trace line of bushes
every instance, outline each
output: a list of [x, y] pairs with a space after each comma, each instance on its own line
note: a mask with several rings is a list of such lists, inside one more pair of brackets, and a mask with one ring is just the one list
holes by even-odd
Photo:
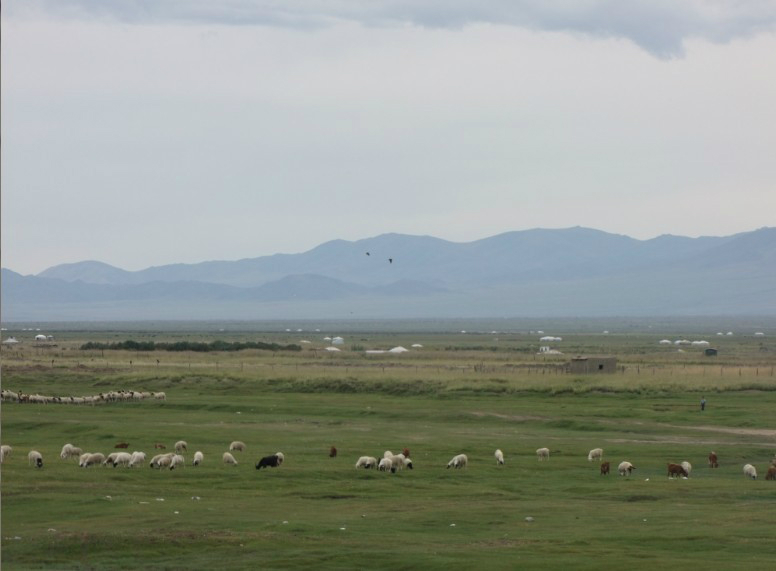
[[301, 351], [301, 346], [293, 344], [283, 345], [275, 343], [253, 342], [229, 342], [217, 340], [208, 343], [204, 342], [180, 341], [171, 343], [161, 342], [127, 340], [122, 342], [110, 343], [89, 342], [81, 345], [80, 350], [121, 350], [150, 352], [155, 351], [230, 352], [252, 349], [275, 351]]

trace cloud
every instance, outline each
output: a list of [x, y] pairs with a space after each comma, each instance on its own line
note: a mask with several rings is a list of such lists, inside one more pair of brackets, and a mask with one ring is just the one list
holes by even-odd
[[538, 31], [560, 32], [607, 38], [626, 38], [658, 57], [665, 58], [682, 56], [684, 41], [697, 38], [717, 43], [776, 31], [776, 0], [753, 0], [745, 2], [734, 0], [369, 0], [152, 0], [34, 0], [26, 3], [12, 3], [6, 14], [15, 17], [45, 16], [80, 19], [97, 18], [137, 24], [198, 23], [303, 28], [325, 27], [338, 22], [355, 22], [368, 27], [413, 26], [432, 28], [459, 28], [474, 24], [487, 24], [515, 26]]

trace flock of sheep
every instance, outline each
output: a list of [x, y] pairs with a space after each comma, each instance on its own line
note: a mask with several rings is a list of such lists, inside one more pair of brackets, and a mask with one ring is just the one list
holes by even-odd
[[52, 396], [36, 394], [29, 394], [3, 389], [0, 393], [0, 400], [4, 403], [60, 404], [91, 405], [114, 402], [123, 402], [140, 401], [146, 399], [166, 400], [166, 394], [162, 392], [157, 392], [125, 390], [112, 391], [79, 397], [73, 396]]
[[[65, 460], [77, 457], [79, 466], [85, 468], [96, 465], [131, 468], [143, 465], [147, 460], [147, 454], [141, 451], [127, 452], [114, 452], [107, 455], [97, 452], [86, 452], [68, 443], [61, 448], [60, 459]], [[355, 465], [356, 469], [375, 469], [379, 471], [393, 473], [405, 469], [414, 469], [409, 449], [405, 448], [401, 453], [395, 454], [389, 450], [385, 451], [382, 458], [367, 456], [360, 456]], [[181, 440], [174, 444], [174, 452], [156, 454], [150, 459], [149, 466], [153, 469], [174, 469], [185, 465], [184, 453], [189, 449], [186, 441]], [[668, 478], [689, 478], [692, 471], [691, 462], [684, 461], [680, 463], [668, 463]], [[256, 469], [279, 467], [286, 459], [281, 451], [262, 457], [256, 464]], [[222, 463], [235, 466], [239, 463], [231, 452], [245, 452], [246, 444], [240, 441], [233, 441], [229, 446], [229, 451], [222, 453]], [[600, 475], [608, 475], [610, 470], [610, 463], [603, 460], [603, 448], [595, 448], [590, 450], [587, 457], [588, 461], [600, 461]], [[447, 464], [447, 468], [461, 469], [467, 467], [469, 462], [467, 454], [457, 454]], [[31, 450], [28, 455], [28, 463], [37, 468], [43, 468], [43, 456], [38, 450]], [[616, 467], [620, 476], [629, 476], [636, 468], [630, 461], [623, 461]], [[765, 480], [776, 480], [776, 456], [773, 457], [765, 475]], [[748, 463], [743, 466], [743, 473], [747, 478], [757, 479], [757, 470], [752, 464]], [[12, 452], [12, 446], [3, 445], [0, 449], [0, 463], [5, 462]], [[550, 452], [549, 448], [540, 448], [535, 451], [539, 461], [549, 461]], [[192, 466], [200, 466], [204, 460], [204, 454], [200, 451], [196, 451], [191, 462]], [[719, 465], [716, 453], [712, 451], [708, 456], [709, 468], [717, 468]], [[497, 449], [494, 454], [497, 465], [505, 465], [505, 456], [501, 450]], [[115, 448], [127, 448], [129, 444], [119, 443]], [[336, 457], [336, 448], [332, 447], [329, 456]], [[156, 443], [155, 448], [167, 448], [162, 444]]]
[[[144, 451], [124, 452], [114, 452], [107, 455], [97, 452], [86, 452], [70, 443], [66, 443], [59, 454], [62, 461], [77, 457], [79, 467], [87, 468], [96, 465], [131, 468], [143, 465], [147, 460], [147, 455]], [[182, 454], [188, 450], [188, 443], [182, 440], [174, 444], [175, 452], [161, 453], [153, 456], [149, 464], [149, 468], [158, 469], [167, 468], [171, 470], [185, 465], [185, 459]], [[224, 464], [235, 466], [239, 463], [231, 452], [246, 450], [246, 445], [240, 441], [233, 441], [229, 447], [229, 451], [223, 453], [222, 460]], [[255, 465], [257, 469], [280, 466], [284, 460], [283, 452], [277, 452], [272, 455], [264, 457]], [[33, 450], [28, 453], [28, 463], [37, 468], [43, 468], [43, 456], [39, 451]], [[0, 450], [0, 463], [4, 463], [11, 454], [13, 449], [10, 445], [1, 445]], [[193, 467], [201, 465], [204, 459], [204, 454], [200, 451], [195, 451], [192, 462]], [[118, 443], [115, 448], [127, 448], [129, 444], [123, 443]], [[167, 448], [162, 444], [156, 443], [155, 448]]]

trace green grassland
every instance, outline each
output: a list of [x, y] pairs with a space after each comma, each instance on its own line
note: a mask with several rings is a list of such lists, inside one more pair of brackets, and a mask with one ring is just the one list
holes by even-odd
[[[80, 351], [82, 342], [139, 339], [208, 341], [218, 334], [148, 331], [97, 333], [61, 332], [54, 347], [3, 348], [2, 388], [51, 395], [88, 395], [115, 389], [165, 391], [168, 399], [86, 406], [3, 403], [2, 442], [15, 448], [2, 466], [2, 564], [4, 569], [236, 569], [248, 568], [537, 569], [654, 569], [668, 564], [726, 569], [766, 569], [776, 558], [773, 524], [776, 505], [776, 483], [763, 480], [776, 448], [776, 355], [768, 340], [739, 337], [714, 340], [720, 357], [656, 346], [660, 335], [564, 335], [562, 356], [537, 356], [537, 336], [370, 332], [349, 335], [342, 353], [327, 353], [316, 338], [300, 352], [245, 351], [234, 354], [101, 351]], [[64, 442], [107, 455], [120, 440], [152, 457], [154, 442], [171, 445], [181, 438], [189, 443], [186, 468], [175, 471], [102, 467], [83, 468], [57, 457]], [[617, 354], [621, 368], [612, 375], [572, 376], [559, 368], [572, 354]], [[415, 469], [389, 474], [354, 469], [356, 458], [409, 447]], [[221, 336], [288, 344], [313, 337], [285, 332]], [[665, 463], [687, 460], [695, 466], [690, 479], [668, 480]], [[425, 347], [403, 355], [364, 355], [360, 347], [384, 349], [418, 342]], [[255, 470], [257, 458], [282, 450], [287, 460], [279, 469]], [[232, 439], [248, 444], [234, 468], [220, 461]], [[607, 477], [585, 455], [599, 445], [615, 470]], [[466, 470], [445, 469], [448, 459], [461, 452], [470, 458]], [[616, 475], [616, 463], [631, 460], [637, 468], [629, 479]], [[26, 455], [33, 448], [44, 454], [44, 469], [29, 467]], [[742, 464], [755, 464], [761, 477], [754, 481], [744, 478]], [[720, 469], [709, 469], [705, 459], [712, 449], [720, 456]], [[534, 450], [546, 446], [552, 451], [549, 462], [538, 462]], [[202, 467], [189, 465], [195, 449], [206, 455]], [[494, 449], [504, 450], [506, 466], [496, 466]], [[709, 401], [706, 412], [698, 410], [701, 394]], [[331, 444], [340, 450], [336, 458], [327, 457]]]

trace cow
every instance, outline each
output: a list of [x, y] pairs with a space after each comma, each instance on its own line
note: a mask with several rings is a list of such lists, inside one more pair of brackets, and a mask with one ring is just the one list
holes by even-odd
[[716, 454], [713, 450], [709, 455], [708, 457], [709, 467], [712, 468], [719, 468], [718, 459]]
[[126, 449], [129, 447], [129, 443], [123, 442], [119, 442], [121, 443], [117, 443], [114, 448], [119, 449]]
[[679, 464], [669, 463], [668, 466], [668, 476], [669, 478], [682, 476], [686, 478], [688, 477], [688, 474], [684, 467]]
[[337, 448], [333, 446], [330, 447], [329, 456], [331, 458], [335, 458], [337, 455]]
[[610, 471], [610, 462], [606, 461], [601, 463], [600, 468], [600, 474], [603, 475], [608, 475]]

